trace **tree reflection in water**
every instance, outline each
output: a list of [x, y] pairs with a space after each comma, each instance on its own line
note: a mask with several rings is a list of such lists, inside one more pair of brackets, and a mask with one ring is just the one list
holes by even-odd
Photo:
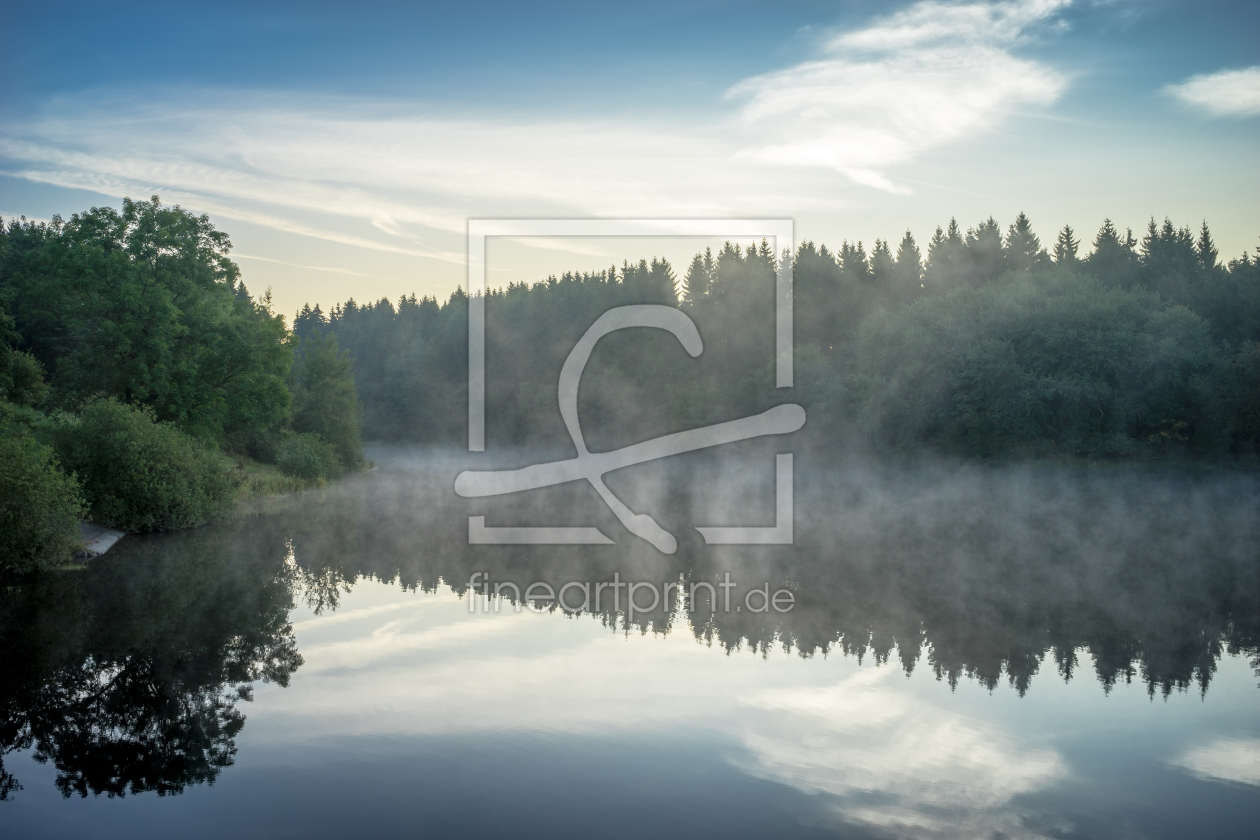
[[[292, 597], [284, 543], [265, 544], [241, 539], [258, 537], [231, 526], [201, 529], [163, 537], [130, 538], [83, 570], [46, 574], [10, 582], [0, 601], [0, 754], [33, 748], [33, 757], [57, 767], [56, 783], [62, 794], [181, 793], [189, 784], [210, 783], [234, 761], [235, 738], [246, 721], [238, 702], [251, 699], [251, 684], [260, 679], [285, 685], [302, 662], [289, 621]], [[0, 766], [0, 798], [9, 798], [21, 784]]]
[[[467, 516], [486, 513], [450, 491], [462, 456], [377, 451], [378, 469], [319, 491], [263, 502], [231, 523], [174, 535], [130, 539], [83, 570], [14, 581], [0, 599], [0, 751], [26, 750], [56, 766], [62, 794], [178, 793], [191, 784], [210, 782], [234, 760], [234, 739], [246, 720], [239, 707], [258, 679], [284, 684], [302, 662], [288, 618], [296, 596], [319, 613], [336, 610], [340, 595], [365, 578], [430, 592], [444, 585], [465, 596], [473, 572], [515, 584], [612, 581], [717, 582], [727, 573], [739, 584], [791, 589], [797, 604], [789, 613], [723, 612], [700, 602], [688, 616], [676, 599], [630, 616], [606, 602], [596, 616], [615, 632], [690, 632], [699, 641], [728, 651], [784, 649], [806, 658], [836, 652], [911, 669], [925, 666], [950, 687], [966, 676], [992, 689], [1006, 679], [1022, 696], [1044, 666], [1071, 680], [1087, 656], [1103, 689], [1139, 678], [1153, 695], [1196, 687], [1206, 693], [1220, 657], [1230, 651], [1260, 663], [1260, 483], [1243, 473], [1200, 477], [1132, 470], [1086, 471], [1063, 468], [797, 468], [795, 546], [705, 547], [691, 529], [694, 524], [756, 523], [757, 510], [772, 511], [773, 469], [737, 472], [719, 458], [694, 458], [609, 478], [609, 484], [634, 510], [649, 510], [680, 539], [679, 552], [668, 557], [625, 534], [584, 484], [496, 500], [496, 523], [596, 525], [616, 539], [617, 546], [468, 546]], [[18, 782], [6, 773], [0, 795], [10, 796]]]
[[1087, 654], [1104, 689], [1140, 678], [1152, 694], [1207, 687], [1224, 652], [1247, 655], [1260, 670], [1260, 481], [1244, 473], [1198, 475], [1128, 468], [1083, 470], [1063, 467], [817, 467], [805, 462], [797, 471], [795, 546], [721, 547], [703, 545], [691, 526], [772, 516], [773, 457], [755, 477], [720, 458], [679, 459], [643, 476], [611, 475], [609, 482], [634, 510], [651, 510], [680, 540], [679, 552], [668, 557], [623, 532], [588, 487], [577, 485], [495, 499], [494, 516], [500, 524], [596, 524], [620, 544], [614, 547], [467, 545], [467, 515], [486, 513], [485, 500], [458, 500], [450, 491], [458, 460], [404, 452], [377, 452], [382, 468], [369, 478], [337, 488], [317, 512], [309, 503], [282, 515], [306, 598], [315, 609], [336, 609], [338, 593], [365, 577], [431, 592], [444, 583], [464, 595], [473, 572], [524, 588], [539, 580], [557, 589], [568, 581], [647, 581], [718, 582], [727, 572], [744, 586], [788, 587], [797, 601], [788, 614], [710, 611], [706, 600], [687, 618], [677, 610], [677, 598], [631, 617], [605, 603], [598, 615], [607, 626], [626, 632], [691, 632], [707, 644], [766, 653], [776, 646], [807, 657], [836, 651], [882, 663], [894, 657], [908, 673], [924, 663], [952, 687], [965, 676], [993, 689], [1005, 678], [1022, 695], [1045, 665], [1071, 680]]

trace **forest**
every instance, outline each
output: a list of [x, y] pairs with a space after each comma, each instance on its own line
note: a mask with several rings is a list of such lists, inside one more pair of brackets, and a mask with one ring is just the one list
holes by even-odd
[[232, 243], [206, 216], [162, 204], [156, 196], [150, 202], [125, 200], [121, 212], [104, 207], [45, 223], [0, 219], [0, 489], [6, 502], [0, 515], [0, 571], [21, 571], [66, 563], [78, 548], [80, 519], [127, 531], [169, 531], [199, 525], [224, 515], [243, 493], [295, 489], [362, 466], [358, 400], [347, 355], [330, 335], [297, 340], [272, 308], [269, 294], [252, 297], [228, 255]]
[[[706, 349], [694, 360], [662, 330], [626, 329], [599, 341], [582, 382], [578, 405], [589, 446], [596, 451], [797, 402], [808, 412], [800, 446], [819, 456], [992, 462], [1031, 459], [1077, 462], [1120, 460], [1255, 466], [1260, 438], [1260, 264], [1247, 253], [1223, 263], [1205, 222], [1198, 231], [1152, 220], [1141, 239], [1104, 220], [1086, 254], [1070, 226], [1045, 248], [1022, 212], [1005, 230], [991, 218], [963, 232], [955, 220], [936, 230], [923, 251], [908, 231], [897, 245], [842, 242], [838, 250], [806, 241], [791, 253], [775, 254], [766, 241], [698, 253], [680, 276], [663, 258], [511, 285], [486, 296], [487, 439], [491, 447], [568, 448], [556, 397], [557, 373], [574, 343], [600, 314], [620, 304], [651, 303], [680, 307], [698, 325]], [[442, 303], [430, 297], [302, 308], [289, 328], [267, 294], [251, 296], [229, 256], [231, 241], [208, 220], [154, 198], [40, 223], [0, 220], [0, 485], [8, 502], [0, 519], [1, 567], [14, 572], [67, 562], [76, 550], [81, 519], [129, 531], [178, 530], [222, 517], [244, 493], [298, 489], [364, 466], [362, 440], [462, 447], [466, 435], [468, 297], [459, 290]], [[794, 278], [795, 384], [789, 392], [774, 388], [774, 277], [783, 260], [791, 260]]]
[[[556, 403], [557, 374], [570, 348], [599, 314], [614, 306], [641, 302], [680, 306], [696, 322], [706, 346], [695, 360], [661, 330], [625, 330], [599, 342], [578, 393], [580, 413], [593, 451], [748, 414], [787, 400], [805, 405], [809, 419], [802, 433], [814, 451], [887, 458], [1192, 460], [1220, 465], [1254, 463], [1260, 432], [1260, 264], [1248, 254], [1222, 262], [1206, 222], [1197, 231], [1152, 219], [1141, 239], [1104, 220], [1087, 252], [1070, 226], [1045, 248], [1022, 212], [1005, 230], [992, 217], [965, 231], [954, 221], [936, 230], [923, 251], [908, 231], [897, 245], [878, 239], [871, 250], [844, 240], [838, 250], [806, 241], [792, 254], [775, 254], [770, 247], [732, 244], [696, 255], [680, 276], [661, 258], [494, 290], [486, 298], [487, 446], [565, 447], [569, 443]], [[368, 438], [386, 441], [463, 445], [465, 437], [467, 296], [459, 290], [443, 304], [431, 297], [336, 305], [329, 313], [306, 305], [293, 321], [298, 337], [330, 333], [351, 353]], [[795, 301], [795, 388], [776, 392], [772, 360], [774, 272], [782, 259], [792, 259]]]

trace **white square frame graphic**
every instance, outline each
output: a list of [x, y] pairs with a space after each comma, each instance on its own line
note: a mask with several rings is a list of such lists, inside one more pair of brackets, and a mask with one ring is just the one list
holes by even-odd
[[[794, 223], [791, 219], [473, 219], [468, 222], [467, 256], [469, 305], [468, 358], [468, 448], [470, 452], [483, 452], [485, 447], [485, 298], [487, 290], [486, 237], [658, 236], [699, 236], [772, 239], [779, 264], [776, 280], [775, 336], [776, 388], [788, 388], [793, 386], [793, 279], [792, 260], [795, 254]], [[783, 250], [788, 251], [788, 259], [781, 259]]]

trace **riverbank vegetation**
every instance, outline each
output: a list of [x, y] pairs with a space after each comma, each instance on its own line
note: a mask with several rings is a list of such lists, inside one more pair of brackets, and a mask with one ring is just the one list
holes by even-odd
[[[681, 275], [661, 258], [494, 290], [486, 298], [487, 437], [493, 446], [568, 446], [555, 395], [558, 372], [574, 343], [599, 315], [616, 305], [654, 303], [681, 307], [699, 325], [706, 349], [693, 360], [662, 330], [632, 330], [610, 335], [595, 348], [578, 397], [586, 441], [595, 451], [745, 415], [786, 400], [803, 403], [809, 416], [801, 445], [823, 453], [993, 461], [1032, 458], [1079, 460], [1190, 460], [1211, 464], [1255, 464], [1260, 443], [1260, 263], [1247, 255], [1222, 263], [1206, 223], [1198, 231], [1152, 220], [1141, 239], [1104, 221], [1087, 255], [1070, 226], [1046, 249], [1022, 213], [1005, 230], [991, 218], [965, 231], [953, 220], [921, 249], [908, 231], [898, 243], [801, 244], [794, 254], [774, 252], [766, 242], [698, 253]], [[0, 358], [6, 507], [0, 526], [5, 569], [38, 567], [66, 559], [76, 539], [68, 524], [81, 515], [129, 530], [170, 530], [221, 516], [241, 494], [292, 489], [362, 467], [361, 428], [378, 440], [462, 446], [467, 404], [467, 296], [459, 290], [443, 303], [427, 297], [302, 309], [289, 330], [267, 295], [251, 296], [229, 256], [230, 242], [208, 219], [152, 199], [39, 224], [17, 220], [0, 226]], [[795, 283], [795, 383], [790, 393], [774, 388], [774, 277], [790, 259]]]
[[[49, 223], [0, 220], [0, 408], [5, 462], [0, 486], [6, 501], [0, 520], [0, 569], [19, 571], [66, 562], [77, 545], [78, 519], [84, 514], [97, 523], [132, 531], [174, 530], [201, 524], [225, 514], [241, 494], [289, 488], [338, 476], [364, 464], [358, 428], [359, 409], [348, 358], [333, 336], [308, 335], [305, 342], [293, 335], [266, 295], [251, 296], [229, 256], [230, 240], [206, 218], [154, 199], [147, 202], [124, 201], [121, 212], [102, 207]], [[316, 458], [281, 457], [294, 449], [318, 454]], [[264, 465], [260, 478], [245, 471], [246, 462]]]

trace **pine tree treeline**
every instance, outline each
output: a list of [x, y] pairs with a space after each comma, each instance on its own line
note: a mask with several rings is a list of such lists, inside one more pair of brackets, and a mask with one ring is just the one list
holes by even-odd
[[[1260, 436], [1260, 263], [1246, 254], [1223, 264], [1205, 222], [1198, 231], [1152, 220], [1141, 239], [1104, 220], [1085, 255], [1078, 233], [1066, 225], [1047, 248], [1022, 212], [1005, 230], [992, 217], [964, 231], [955, 220], [935, 231], [922, 250], [908, 230], [898, 242], [843, 242], [837, 251], [807, 240], [792, 254], [795, 292], [796, 387], [790, 396], [810, 411], [807, 433], [816, 446], [938, 451], [976, 458], [1058, 453], [1091, 456], [1186, 452], [1215, 456], [1254, 452]], [[764, 242], [745, 248], [731, 243], [696, 254], [680, 278], [664, 259], [511, 286], [487, 294], [487, 436], [492, 445], [564, 446], [568, 440], [556, 407], [556, 376], [570, 348], [599, 314], [618, 304], [653, 303], [682, 306], [696, 322], [706, 343], [704, 353], [693, 361], [660, 331], [630, 330], [601, 340], [583, 378], [579, 408], [591, 447], [618, 445], [759, 410], [784, 398], [773, 386], [773, 280], [780, 256]], [[303, 309], [294, 320], [296, 334], [330, 331], [352, 355], [369, 438], [462, 446], [465, 432], [467, 296], [457, 291], [444, 304], [427, 297]]]

